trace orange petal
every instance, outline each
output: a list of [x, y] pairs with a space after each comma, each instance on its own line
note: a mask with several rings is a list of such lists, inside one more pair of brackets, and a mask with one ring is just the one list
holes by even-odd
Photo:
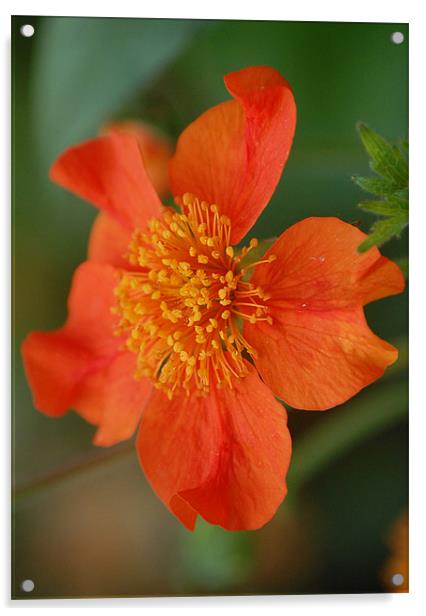
[[336, 218], [308, 218], [294, 225], [285, 231], [265, 254], [265, 259], [272, 254], [277, 257], [274, 262], [257, 266], [252, 278], [253, 284], [260, 286], [272, 295], [271, 305], [317, 310], [342, 309], [366, 304], [374, 300], [401, 292], [404, 288], [404, 278], [398, 266], [388, 259], [382, 256], [376, 247], [362, 254], [357, 253], [357, 248], [366, 237], [359, 229]]
[[286, 412], [259, 378], [255, 370], [250, 365], [248, 377], [235, 379], [232, 388], [212, 390], [208, 397], [177, 395], [170, 402], [162, 392], [155, 392], [144, 412], [138, 438], [137, 446], [141, 464], [153, 488], [166, 505], [188, 529], [193, 529], [198, 514], [213, 524], [217, 524], [228, 530], [254, 529], [262, 526], [271, 519], [286, 494], [286, 476], [291, 454], [291, 440], [287, 427]]
[[25, 340], [22, 347], [25, 370], [33, 395], [34, 407], [51, 416], [61, 415], [71, 408], [75, 408], [86, 420], [100, 426], [95, 442], [106, 445], [128, 437], [134, 431], [137, 421], [150, 392], [150, 388], [145, 381], [137, 383], [133, 378], [136, 357], [129, 352], [120, 350], [121, 339], [114, 336], [116, 318], [110, 313], [114, 300], [113, 290], [117, 284], [117, 275], [112, 267], [85, 262], [76, 270], [68, 302], [69, 316], [64, 326], [53, 332], [32, 332]]
[[308, 410], [324, 410], [343, 403], [382, 375], [386, 367], [396, 361], [398, 353], [394, 347], [374, 335], [366, 323], [362, 308], [347, 310], [314, 310], [274, 308], [272, 326], [263, 321], [244, 327], [244, 335], [257, 352], [256, 366], [265, 382], [277, 396], [293, 407]]
[[160, 215], [161, 203], [148, 177], [136, 139], [128, 134], [114, 132], [67, 149], [55, 162], [50, 171], [51, 179], [65, 188], [90, 202], [97, 207], [107, 212], [126, 228], [132, 230], [137, 227], [144, 227], [149, 218]]
[[94, 438], [94, 444], [101, 446], [109, 446], [131, 437], [134, 433], [140, 420], [142, 412], [151, 395], [152, 385], [147, 379], [135, 380], [136, 356], [132, 353], [123, 351], [102, 369], [92, 373], [85, 378], [80, 390], [73, 403], [73, 408], [88, 421], [99, 426]]
[[88, 260], [97, 263], [113, 265], [114, 267], [128, 269], [130, 267], [128, 262], [124, 256], [128, 249], [132, 234], [128, 229], [124, 227], [114, 218], [109, 214], [105, 212], [100, 212], [97, 216], [93, 224], [90, 235], [88, 249]]
[[398, 351], [372, 333], [365, 320], [362, 305], [379, 298], [401, 292], [404, 287], [404, 279], [397, 265], [383, 257], [376, 247], [361, 255], [356, 249], [366, 236], [359, 229], [336, 218], [309, 218], [294, 225], [285, 231], [265, 255], [265, 259], [272, 254], [276, 256], [275, 261], [257, 266], [251, 281], [272, 296], [268, 303], [273, 325], [262, 322], [244, 325], [244, 335], [259, 355], [256, 364], [262, 376], [276, 394], [293, 407], [316, 410], [322, 410], [342, 403], [382, 375], [385, 368], [396, 360]]
[[171, 160], [170, 175], [172, 190], [177, 197], [189, 192], [211, 204], [217, 204], [222, 214], [228, 215], [232, 222], [232, 243], [237, 243], [252, 226], [270, 199], [280, 178], [291, 148], [296, 124], [296, 107], [290, 87], [277, 71], [269, 67], [258, 66], [248, 68], [229, 74], [225, 78], [225, 84], [235, 100], [220, 104], [208, 110], [186, 128], [179, 138], [175, 155]]
[[[135, 121], [122, 121], [105, 124], [101, 132], [103, 134], [124, 133], [132, 136], [136, 139], [144, 161], [144, 166], [153, 186], [159, 195], [165, 194], [168, 189], [168, 163], [172, 153], [169, 142], [158, 134], [148, 125]], [[89, 242], [88, 259], [94, 262], [110, 264], [122, 268], [129, 268], [129, 263], [124, 257], [131, 239], [131, 231], [123, 226], [107, 212], [100, 212], [97, 217], [92, 227]]]
[[171, 145], [166, 138], [162, 136], [152, 127], [139, 121], [126, 120], [107, 123], [102, 130], [102, 134], [110, 134], [114, 132], [124, 133], [134, 136], [136, 139], [143, 157], [145, 169], [156, 191], [160, 195], [167, 193], [169, 187], [168, 172], [168, 166], [172, 151]]
[[117, 353], [119, 341], [113, 335], [115, 321], [110, 309], [114, 301], [113, 291], [119, 279], [112, 267], [91, 264], [86, 262], [79, 266], [74, 274], [71, 290], [68, 300], [68, 318], [64, 327], [52, 332], [31, 332], [24, 342], [22, 349], [25, 367], [34, 398], [34, 405], [40, 410], [50, 415], [62, 414], [69, 408], [81, 382], [86, 374], [92, 370], [103, 366]]
[[65, 328], [52, 332], [32, 332], [27, 336], [22, 345], [22, 352], [27, 379], [33, 395], [33, 403], [36, 408], [46, 414], [52, 416], [62, 415], [71, 407], [87, 368], [93, 360], [92, 355], [69, 335]]

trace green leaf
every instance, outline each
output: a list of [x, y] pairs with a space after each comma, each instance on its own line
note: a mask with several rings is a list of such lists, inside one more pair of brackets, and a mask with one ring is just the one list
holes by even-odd
[[401, 233], [408, 224], [408, 166], [407, 159], [408, 143], [404, 143], [401, 149], [389, 143], [382, 137], [362, 123], [359, 123], [358, 128], [362, 142], [370, 158], [370, 167], [378, 175], [371, 177], [354, 176], [353, 181], [364, 190], [382, 198], [358, 203], [359, 208], [385, 218], [374, 223], [370, 230], [369, 237], [357, 247], [359, 252], [364, 252], [374, 246], [379, 246], [394, 237], [400, 237]]
[[406, 214], [406, 201], [397, 197], [393, 198], [392, 197], [385, 201], [380, 201], [376, 200], [372, 201], [365, 201], [360, 203], [359, 207], [366, 211], [367, 211], [383, 216], [392, 216], [396, 215], [398, 208], [402, 214]]
[[362, 253], [374, 246], [380, 246], [393, 237], [399, 237], [408, 223], [407, 214], [404, 213], [400, 215], [392, 215], [384, 220], [379, 220], [372, 225], [368, 238], [362, 242], [358, 248], [358, 251]]
[[353, 176], [353, 181], [361, 188], [365, 191], [379, 196], [385, 195], [393, 193], [399, 189], [398, 185], [385, 178], [371, 177], [367, 177]]
[[373, 171], [382, 176], [397, 184], [402, 188], [408, 184], [408, 168], [405, 156], [402, 153], [397, 147], [388, 143], [385, 139], [362, 123], [358, 125], [360, 136], [366, 150], [370, 157], [370, 165]]
[[35, 116], [33, 124], [37, 132], [38, 141], [44, 164], [49, 164], [66, 147], [80, 140], [96, 135], [102, 124], [110, 119], [139, 92], [152, 82], [179, 54], [203, 22], [195, 20], [83, 18], [65, 17], [56, 17], [43, 20], [38, 36], [39, 40], [38, 53], [35, 59], [33, 90]]

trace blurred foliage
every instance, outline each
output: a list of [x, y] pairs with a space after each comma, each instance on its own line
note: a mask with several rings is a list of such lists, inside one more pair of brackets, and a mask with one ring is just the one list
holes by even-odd
[[360, 244], [359, 251], [364, 252], [373, 246], [380, 246], [394, 237], [400, 237], [401, 233], [408, 224], [408, 163], [407, 159], [408, 143], [404, 142], [403, 150], [389, 143], [379, 135], [365, 125], [361, 123], [358, 128], [361, 139], [370, 158], [370, 167], [377, 175], [373, 177], [361, 177], [357, 176], [353, 178], [356, 184], [366, 191], [375, 195], [377, 200], [359, 202], [359, 207], [366, 211], [379, 215], [382, 219], [374, 223], [370, 231], [369, 237]]
[[[166, 595], [175, 594], [361, 592], [385, 590], [380, 574], [386, 556], [385, 531], [407, 502], [407, 412], [405, 363], [348, 403], [325, 414], [289, 410], [289, 423], [295, 447], [288, 487], [305, 472], [294, 499], [290, 496], [270, 523], [257, 532], [229, 533], [201, 522], [193, 535], [180, 527], [152, 491], [139, 469], [135, 454], [124, 456], [118, 447], [115, 461], [91, 445], [92, 428], [73, 413], [56, 422], [34, 411], [18, 349], [28, 331], [58, 327], [66, 316], [66, 301], [72, 270], [85, 258], [88, 233], [95, 214], [93, 208], [48, 182], [48, 167], [62, 148], [94, 135], [107, 119], [138, 118], [148, 121], [173, 138], [202, 111], [228, 97], [222, 82], [224, 73], [253, 64], [271, 64], [292, 83], [298, 108], [298, 124], [293, 149], [282, 179], [270, 203], [249, 235], [268, 239], [303, 217], [334, 215], [367, 229], [370, 214], [353, 206], [362, 199], [361, 189], [350, 181], [355, 168], [365, 176], [369, 169], [353, 127], [361, 117], [392, 141], [407, 135], [407, 44], [393, 45], [390, 36], [397, 29], [408, 39], [408, 27], [403, 24], [346, 24], [342, 23], [87, 19], [19, 16], [12, 19], [13, 141], [14, 356], [13, 471], [17, 487], [43, 482], [43, 489], [29, 491], [15, 502], [13, 595], [23, 598], [19, 583], [28, 577], [36, 582], [32, 597]], [[367, 318], [377, 335], [394, 341], [404, 352], [407, 327], [407, 293], [367, 305]], [[386, 244], [383, 251], [389, 258], [406, 259], [406, 236]], [[19, 35], [19, 26], [32, 22], [36, 34], [28, 40]], [[89, 463], [85, 472], [64, 472]]]

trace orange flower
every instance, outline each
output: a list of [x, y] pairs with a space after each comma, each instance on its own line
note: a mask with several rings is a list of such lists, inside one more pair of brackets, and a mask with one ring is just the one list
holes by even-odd
[[389, 592], [409, 592], [409, 528], [408, 511], [404, 510], [392, 524], [387, 537], [387, 542], [390, 553], [381, 571], [381, 577], [384, 585]]
[[270, 520], [285, 495], [291, 445], [284, 409], [275, 396], [300, 409], [324, 409], [341, 403], [380, 376], [397, 357], [397, 350], [371, 333], [363, 314], [364, 303], [401, 291], [404, 284], [399, 268], [374, 249], [360, 256], [355, 249], [366, 235], [336, 218], [310, 218], [286, 230], [259, 263], [250, 263], [250, 251], [257, 245], [254, 239], [241, 251], [235, 248], [267, 204], [283, 171], [292, 143], [297, 116], [290, 85], [271, 67], [253, 67], [227, 75], [224, 82], [234, 99], [207, 110], [182, 133], [170, 165], [170, 182], [178, 210], [163, 207], [147, 175], [137, 143], [130, 134], [114, 132], [66, 150], [52, 166], [51, 179], [101, 208], [104, 218], [96, 223], [90, 239], [89, 258], [75, 273], [68, 306], [69, 314], [66, 324], [55, 332], [29, 334], [22, 349], [36, 408], [55, 417], [72, 408], [98, 427], [94, 440], [97, 445], [110, 445], [131, 436], [141, 420], [137, 444], [141, 464], [156, 493], [187, 528], [193, 529], [198, 515], [227, 529], [256, 529]]

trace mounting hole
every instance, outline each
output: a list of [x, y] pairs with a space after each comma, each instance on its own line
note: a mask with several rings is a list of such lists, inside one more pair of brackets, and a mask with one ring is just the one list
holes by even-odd
[[20, 31], [21, 35], [27, 38], [30, 37], [32, 37], [34, 34], [35, 30], [33, 26], [29, 24], [26, 24], [21, 26]]
[[392, 576], [392, 582], [394, 586], [400, 586], [402, 585], [404, 581], [404, 577], [402, 574], [398, 573]]
[[393, 32], [391, 36], [391, 39], [393, 43], [398, 45], [404, 42], [404, 37], [403, 33], [396, 31], [398, 32]]
[[33, 591], [35, 587], [33, 580], [27, 579], [21, 583], [21, 587], [24, 592], [28, 592], [28, 593]]

